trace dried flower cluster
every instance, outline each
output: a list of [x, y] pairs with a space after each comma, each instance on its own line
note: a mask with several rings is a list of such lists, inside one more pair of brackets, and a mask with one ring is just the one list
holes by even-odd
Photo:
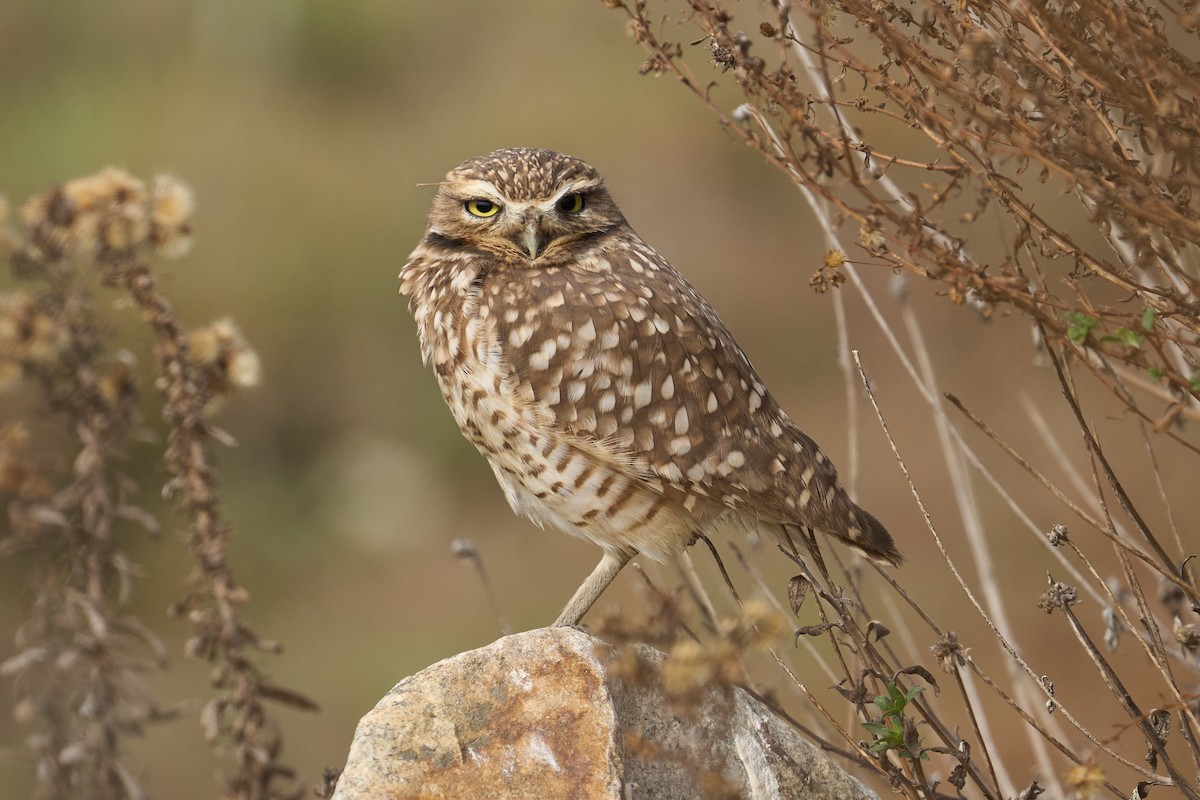
[[[30, 557], [30, 617], [16, 633], [17, 654], [0, 664], [0, 675], [15, 682], [17, 719], [31, 731], [27, 741], [37, 763], [38, 797], [97, 799], [144, 796], [122, 753], [122, 740], [171, 715], [148, 694], [142, 675], [149, 666], [165, 665], [166, 651], [150, 629], [128, 611], [136, 571], [120, 544], [132, 525], [157, 533], [156, 518], [137, 504], [138, 488], [119, 464], [128, 458], [139, 425], [140, 389], [134, 356], [113, 346], [111, 325], [101, 315], [97, 284], [127, 296], [153, 334], [152, 351], [168, 429], [165, 462], [172, 477], [167, 488], [189, 519], [189, 544], [198, 565], [192, 593], [175, 606], [194, 626], [187, 653], [212, 662], [216, 695], [201, 717], [209, 742], [234, 756], [234, 768], [222, 783], [224, 797], [262, 799], [296, 795], [290, 770], [278, 761], [281, 737], [265, 706], [267, 699], [310, 708], [306, 699], [271, 684], [251, 659], [251, 650], [278, 650], [247, 627], [238, 610], [247, 597], [224, 560], [229, 524], [223, 516], [205, 441], [218, 433], [204, 414], [214, 402], [259, 380], [259, 360], [231, 320], [222, 320], [185, 335], [148, 264], [148, 256], [179, 257], [190, 248], [193, 201], [190, 191], [171, 177], [158, 177], [151, 187], [121, 170], [107, 169], [36, 196], [20, 207], [16, 231], [7, 225], [7, 205], [0, 202], [0, 252], [24, 287], [0, 292], [0, 388], [26, 396], [44, 442], [30, 446], [32, 425], [18, 421], [0, 426], [0, 489], [9, 525], [0, 530], [0, 556]], [[44, 454], [62, 450], [68, 470]], [[46, 412], [55, 424], [45, 432]]]

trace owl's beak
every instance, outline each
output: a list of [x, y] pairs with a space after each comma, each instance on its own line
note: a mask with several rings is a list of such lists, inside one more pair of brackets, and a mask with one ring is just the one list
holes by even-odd
[[545, 244], [545, 233], [542, 227], [542, 215], [537, 212], [531, 212], [526, 218], [520, 234], [520, 243], [529, 254], [531, 259], [536, 259]]

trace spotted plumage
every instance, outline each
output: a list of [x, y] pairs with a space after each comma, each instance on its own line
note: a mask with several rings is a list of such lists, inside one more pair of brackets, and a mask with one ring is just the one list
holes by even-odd
[[401, 289], [416, 320], [424, 359], [432, 364], [443, 395], [463, 433], [486, 457], [515, 512], [590, 540], [604, 548], [605, 556], [557, 621], [575, 624], [629, 558], [640, 552], [661, 562], [678, 556], [699, 532], [724, 519], [756, 526], [784, 540], [786, 527], [812, 527], [834, 536], [872, 558], [896, 564], [902, 559], [885, 527], [849, 499], [828, 459], [779, 407], [722, 321], [698, 291], [630, 228], [593, 167], [579, 160], [547, 150], [509, 149], [468, 160], [445, 176], [433, 200], [426, 234], [400, 273]]

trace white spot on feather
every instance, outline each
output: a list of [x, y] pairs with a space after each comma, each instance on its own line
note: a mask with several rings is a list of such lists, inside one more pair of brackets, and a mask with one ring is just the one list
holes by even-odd
[[652, 396], [651, 386], [648, 381], [644, 381], [634, 386], [633, 397], [633, 404], [635, 409], [640, 409], [650, 404]]
[[586, 343], [596, 340], [596, 332], [593, 320], [589, 318], [575, 330], [575, 337], [580, 341]]

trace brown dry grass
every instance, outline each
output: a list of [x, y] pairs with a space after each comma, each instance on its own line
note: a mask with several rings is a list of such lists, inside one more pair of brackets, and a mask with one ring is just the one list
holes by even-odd
[[[800, 570], [788, 586], [792, 613], [815, 604], [820, 622], [796, 628], [796, 637], [855, 711], [850, 725], [825, 694], [808, 689], [785, 650], [770, 650], [782, 672], [757, 688], [792, 683], [805, 700], [805, 730], [906, 796], [1034, 797], [1049, 788], [1053, 795], [1145, 797], [1156, 786], [1200, 798], [1200, 725], [1197, 721], [1197, 593], [1188, 563], [1194, 546], [1175, 525], [1174, 506], [1192, 499], [1168, 493], [1156, 452], [1170, 448], [1170, 463], [1193, 469], [1200, 450], [1185, 424], [1200, 413], [1200, 238], [1194, 196], [1200, 177], [1199, 69], [1178, 43], [1192, 41], [1199, 20], [1193, 8], [1153, 2], [987, 3], [818, 2], [798, 7], [771, 1], [756, 9], [695, 0], [678, 16], [665, 3], [604, 1], [627, 16], [630, 34], [648, 53], [642, 73], [672, 77], [700, 100], [731, 135], [759, 153], [799, 190], [824, 229], [828, 253], [811, 280], [818, 293], [848, 285], [862, 299], [924, 401], [948, 469], [972, 563], [956, 561], [891, 436], [886, 403], [880, 408], [839, 313], [850, 407], [864, 388], [944, 564], [943, 576], [977, 612], [972, 629], [949, 630], [938, 621], [947, 609], [922, 607], [919, 587], [821, 551], [815, 538], [784, 552]], [[1068, 486], [1061, 487], [955, 397], [942, 394], [920, 322], [908, 301], [911, 281], [900, 278], [890, 302], [877, 300], [859, 273], [882, 268], [931, 281], [949, 302], [974, 308], [985, 321], [997, 313], [1027, 319], [1073, 419], [1089, 473], [1067, 468]], [[987, 483], [1057, 561], [1038, 606], [1061, 633], [1060, 647], [1078, 647], [1091, 671], [1069, 675], [1071, 701], [1056, 692], [1048, 661], [1035, 668], [1022, 641], [1037, 632], [1013, 627], [1013, 609], [1025, 602], [998, 582], [974, 483]], [[1000, 469], [1009, 458], [1089, 530], [1082, 536], [1061, 524], [1038, 526]], [[1126, 410], [1124, 423], [1145, 446], [1147, 466], [1104, 444], [1096, 430], [1097, 391], [1111, 393]], [[713, 652], [730, 652], [712, 601], [700, 597], [680, 619], [675, 638], [716, 641]], [[991, 638], [1006, 655], [999, 675], [990, 673], [965, 644]], [[1040, 409], [1026, 407], [1027, 422], [1062, 454], [1064, 434], [1046, 429]], [[1159, 491], [1146, 500], [1126, 488], [1130, 474], [1150, 473]], [[1104, 609], [1100, 632], [1074, 611], [1084, 596]], [[774, 596], [733, 541], [730, 546], [763, 598]], [[960, 429], [964, 424], [983, 433], [997, 448], [980, 453]], [[994, 242], [1000, 259], [984, 264], [972, 255], [974, 242]], [[994, 732], [1014, 724], [1025, 733], [1025, 748]], [[1115, 714], [1096, 722], [1091, 709], [1106, 694]], [[884, 138], [913, 152], [883, 152], [871, 143]], [[743, 602], [722, 566], [731, 599]]]

